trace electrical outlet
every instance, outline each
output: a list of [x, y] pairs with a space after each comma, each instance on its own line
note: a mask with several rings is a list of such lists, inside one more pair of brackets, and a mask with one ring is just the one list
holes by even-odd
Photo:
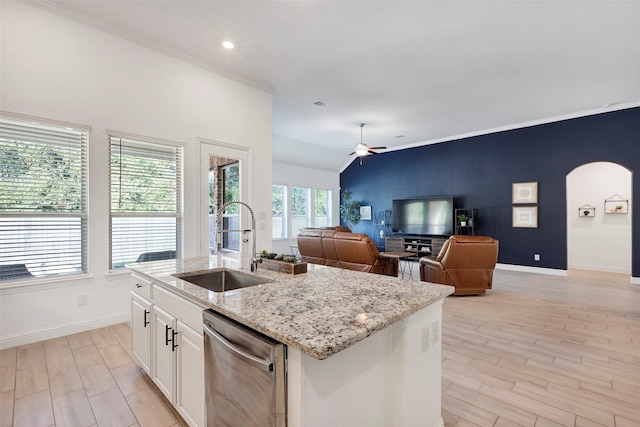
[[538, 253], [534, 254], [534, 261], [540, 261], [540, 254], [536, 254]]
[[427, 327], [422, 329], [422, 352], [423, 352], [427, 351], [430, 347], [430, 331], [429, 327]]
[[437, 320], [431, 323], [431, 344], [434, 345], [438, 343], [440, 336], [440, 322]]
[[88, 294], [80, 294], [82, 295], [78, 295], [77, 304], [79, 306], [83, 306], [88, 304]]

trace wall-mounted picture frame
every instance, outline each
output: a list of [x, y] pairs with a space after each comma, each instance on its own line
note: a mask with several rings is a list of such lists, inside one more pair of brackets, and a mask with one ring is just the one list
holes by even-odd
[[604, 210], [605, 214], [628, 214], [628, 209], [629, 201], [623, 197], [618, 194], [615, 194], [609, 198], [605, 199], [604, 206]]
[[512, 183], [512, 204], [533, 204], [538, 202], [538, 182], [522, 182], [520, 183]]
[[372, 207], [370, 206], [361, 206], [360, 208], [360, 212], [361, 220], [371, 220], [372, 218]]
[[538, 228], [538, 208], [535, 206], [531, 206], [529, 207], [512, 207], [512, 228]]
[[594, 206], [587, 204], [578, 208], [578, 216], [581, 217], [594, 217], [595, 215], [595, 206]]

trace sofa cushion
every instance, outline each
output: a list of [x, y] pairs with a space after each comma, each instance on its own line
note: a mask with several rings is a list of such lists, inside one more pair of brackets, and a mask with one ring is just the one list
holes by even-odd
[[338, 256], [336, 252], [334, 238], [337, 230], [326, 229], [322, 231], [322, 244], [324, 252], [325, 260], [325, 264], [334, 267], [339, 267]]
[[303, 261], [311, 263], [325, 265], [325, 255], [322, 240], [322, 235], [323, 231], [319, 229], [301, 229], [297, 237], [298, 249]]
[[303, 261], [359, 271], [397, 276], [398, 271], [397, 260], [393, 258], [384, 258], [380, 256], [374, 243], [367, 234], [353, 233], [346, 231], [338, 231], [334, 228], [327, 227], [322, 229], [302, 229], [298, 236], [298, 247]]

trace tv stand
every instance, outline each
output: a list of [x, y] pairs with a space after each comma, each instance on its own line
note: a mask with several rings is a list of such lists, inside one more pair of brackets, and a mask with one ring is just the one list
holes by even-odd
[[385, 252], [410, 252], [415, 254], [415, 258], [419, 258], [423, 256], [437, 256], [448, 237], [444, 236], [418, 236], [406, 235], [402, 236], [385, 237]]

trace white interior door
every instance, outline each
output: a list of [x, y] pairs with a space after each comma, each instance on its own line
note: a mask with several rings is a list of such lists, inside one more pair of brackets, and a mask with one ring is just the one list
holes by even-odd
[[[215, 211], [210, 204], [210, 171], [215, 158], [226, 159], [226, 163], [237, 162], [239, 183], [239, 200], [251, 205], [250, 175], [251, 165], [250, 148], [226, 143], [200, 139], [200, 212], [199, 231], [200, 239], [199, 252], [201, 256], [208, 256], [216, 248], [212, 247], [216, 232]], [[241, 228], [248, 229], [250, 223], [246, 210], [238, 206]], [[235, 236], [240, 238], [240, 250], [246, 254], [250, 249], [249, 242], [243, 242], [242, 236]]]

